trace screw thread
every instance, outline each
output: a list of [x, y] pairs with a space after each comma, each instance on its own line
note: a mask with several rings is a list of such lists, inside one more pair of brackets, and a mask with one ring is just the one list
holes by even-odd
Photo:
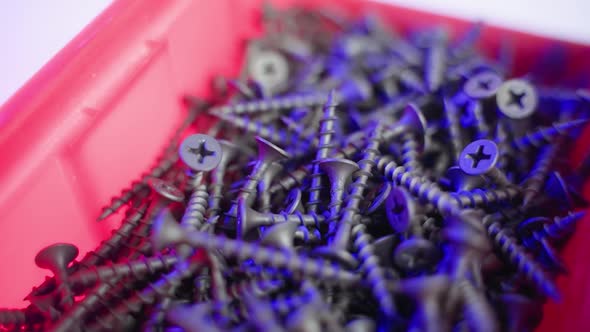
[[336, 232], [333, 236], [333, 241], [335, 245], [344, 248], [349, 243], [353, 223], [356, 223], [356, 218], [360, 212], [359, 206], [364, 198], [364, 194], [368, 186], [368, 180], [372, 175], [372, 171], [375, 167], [376, 163], [375, 161], [380, 154], [379, 150], [380, 140], [382, 139], [383, 127], [378, 124], [372, 132], [368, 143], [363, 153], [363, 158], [358, 162], [359, 170], [356, 171], [357, 177], [355, 181], [350, 185], [348, 195], [344, 203], [339, 221], [336, 226]]
[[318, 243], [321, 239], [321, 235], [317, 227], [311, 230], [307, 227], [299, 227], [296, 231], [294, 235], [294, 238], [306, 244]]
[[489, 190], [475, 189], [471, 192], [467, 191], [451, 194], [451, 195], [456, 201], [459, 207], [463, 209], [488, 207], [494, 204], [502, 204], [513, 200], [520, 196], [522, 192], [519, 187], [513, 186], [503, 187]]
[[282, 190], [286, 192], [297, 186], [301, 186], [303, 183], [303, 181], [311, 171], [311, 165], [304, 165], [286, 174], [282, 178], [278, 180], [278, 182], [270, 187], [269, 191], [272, 195]]
[[467, 279], [457, 285], [462, 298], [466, 317], [468, 317], [468, 324], [473, 328], [479, 331], [486, 332], [491, 332], [498, 331], [499, 329], [494, 311], [484, 294], [477, 290]]
[[272, 306], [274, 311], [280, 314], [287, 314], [305, 305], [308, 301], [302, 296], [298, 296], [283, 294], [279, 294], [272, 302]]
[[336, 185], [331, 188], [330, 195], [330, 202], [328, 206], [329, 216], [327, 223], [331, 225], [335, 223], [339, 216], [342, 208], [342, 204], [344, 203], [344, 198], [345, 190], [344, 186]]
[[402, 147], [401, 156], [403, 165], [407, 171], [411, 172], [416, 171], [420, 169], [419, 154], [418, 150], [419, 146], [417, 141], [413, 138], [413, 133], [407, 132], [402, 135]]
[[224, 184], [221, 182], [210, 183], [210, 191], [209, 198], [207, 215], [211, 217], [219, 215], [222, 209], [221, 207], [221, 203], [223, 199], [223, 194]]
[[[157, 281], [153, 283], [149, 283], [142, 291], [136, 293], [130, 298], [122, 300], [116, 308], [112, 309], [105, 315], [95, 317], [95, 322], [91, 325], [86, 327], [88, 331], [112, 330], [116, 328], [117, 324], [124, 323], [128, 320], [135, 320], [134, 316], [140, 313], [145, 305], [153, 304], [159, 296], [164, 297], [170, 288], [175, 288], [180, 284], [182, 280], [194, 274], [197, 269], [202, 266], [203, 261], [195, 261], [177, 268], [175, 270], [164, 275]], [[127, 314], [121, 316], [122, 311]]]
[[559, 298], [559, 294], [555, 285], [542, 269], [526, 252], [517, 242], [517, 241], [508, 235], [499, 222], [495, 221], [492, 215], [487, 215], [483, 218], [482, 223], [486, 228], [489, 235], [499, 248], [500, 250], [516, 268], [520, 272], [529, 280], [530, 280], [546, 294], [554, 298]]
[[383, 127], [379, 124], [373, 132], [369, 141], [363, 153], [363, 158], [358, 163], [359, 169], [356, 173], [357, 177], [355, 181], [350, 186], [348, 195], [343, 210], [343, 215], [341, 219], [343, 223], [351, 222], [358, 213], [359, 211], [359, 204], [364, 199], [363, 195], [368, 185], [368, 180], [372, 175], [372, 171], [375, 167], [376, 163], [376, 159], [380, 156], [379, 148]]
[[231, 123], [234, 127], [240, 128], [253, 135], [256, 135], [278, 144], [287, 145], [291, 142], [297, 139], [293, 134], [284, 130], [277, 128], [270, 124], [265, 124], [259, 121], [250, 118], [237, 116], [237, 115], [221, 113], [213, 113], [222, 120]]
[[265, 172], [271, 164], [265, 161], [258, 161], [255, 166], [253, 170], [247, 177], [245, 184], [241, 187], [238, 195], [238, 199], [241, 199], [249, 205], [251, 205], [253, 197], [256, 194], [258, 185], [262, 178]]
[[120, 279], [119, 277], [115, 277], [112, 279], [106, 280], [99, 285], [82, 300], [77, 303], [60, 318], [60, 320], [53, 325], [50, 331], [53, 332], [64, 332], [71, 331], [75, 326], [80, 324], [89, 314], [97, 311], [101, 306], [109, 309], [109, 304], [106, 298], [107, 294], [116, 286]]
[[103, 220], [120, 209], [124, 205], [131, 201], [139, 193], [147, 187], [147, 183], [150, 178], [159, 178], [171, 169], [178, 159], [178, 157], [174, 151], [173, 153], [169, 153], [168, 157], [165, 158], [158, 162], [150, 172], [143, 174], [139, 180], [132, 182], [131, 187], [126, 189], [123, 189], [120, 195], [112, 198], [110, 204], [107, 206], [102, 208], [102, 212], [97, 220], [99, 221]]
[[378, 174], [384, 173], [385, 167], [390, 163], [394, 162], [393, 157], [389, 155], [381, 155], [383, 156], [379, 156], [376, 160], [376, 167], [375, 165], [376, 172], [380, 173]]
[[269, 188], [273, 180], [280, 171], [282, 171], [283, 167], [281, 164], [276, 163], [272, 163], [269, 167], [264, 173], [262, 178], [258, 183], [258, 204], [260, 212], [266, 213], [270, 211], [272, 203], [272, 196], [269, 192]]
[[164, 270], [170, 269], [179, 259], [174, 256], [154, 256], [156, 257], [143, 258], [136, 261], [126, 261], [121, 263], [105, 265], [98, 267], [94, 267], [77, 272], [69, 278], [72, 288], [77, 290], [89, 287], [95, 284], [99, 281], [104, 281], [116, 277], [131, 277], [138, 281], [142, 281], [148, 276], [152, 276]]
[[469, 109], [474, 116], [477, 133], [477, 139], [487, 139], [490, 135], [490, 129], [485, 118], [482, 105], [480, 101], [476, 101], [471, 103]]
[[308, 211], [312, 213], [317, 211], [317, 207], [320, 202], [320, 192], [322, 188], [321, 177], [321, 171], [318, 164], [321, 160], [325, 159], [329, 156], [331, 151], [337, 146], [334, 140], [335, 132], [335, 127], [337, 119], [336, 112], [336, 108], [337, 104], [334, 99], [334, 92], [332, 91], [329, 95], [326, 103], [324, 107], [324, 112], [323, 116], [320, 120], [320, 129], [318, 137], [318, 146], [315, 159], [313, 162], [312, 167], [313, 171], [311, 175], [309, 191], [309, 200], [307, 204]]
[[559, 136], [565, 136], [572, 130], [587, 123], [589, 119], [580, 119], [577, 120], [554, 123], [550, 126], [546, 127], [542, 127], [533, 132], [528, 133], [512, 142], [512, 145], [515, 149], [523, 151], [531, 147], [539, 148], [551, 143]]
[[324, 103], [326, 99], [326, 93], [306, 93], [308, 94], [292, 95], [266, 99], [262, 99], [238, 103], [234, 105], [228, 105], [212, 108], [211, 113], [217, 116], [236, 115], [243, 115], [274, 110], [275, 111], [286, 110], [296, 108], [311, 107], [318, 106]]
[[219, 214], [221, 210], [221, 202], [223, 199], [223, 191], [225, 180], [224, 182], [228, 163], [235, 157], [235, 153], [233, 149], [229, 149], [224, 154], [223, 152], [221, 161], [217, 167], [211, 173], [209, 189], [210, 190], [209, 195], [208, 210], [207, 215], [210, 217], [215, 216]]
[[392, 318], [396, 311], [393, 299], [387, 287], [384, 273], [382, 269], [379, 265], [378, 259], [375, 255], [370, 236], [366, 232], [366, 225], [358, 224], [353, 229], [353, 235], [355, 238], [353, 243], [358, 253], [361, 265], [365, 270], [369, 284], [375, 297], [379, 303], [381, 310], [388, 316]]
[[261, 297], [267, 296], [274, 292], [278, 290], [283, 286], [284, 282], [278, 279], [274, 280], [262, 279], [258, 278], [253, 280], [237, 281], [229, 285], [228, 290], [228, 294], [231, 298], [238, 299], [242, 298], [246, 293], [252, 294], [256, 296]]
[[202, 184], [204, 175], [205, 174], [201, 171], [195, 171], [189, 168], [187, 168], [185, 174], [186, 172], [186, 180], [187, 178], [186, 186], [186, 190], [190, 192], [195, 191], [198, 186]]
[[135, 260], [147, 255], [151, 255], [153, 252], [152, 244], [149, 240], [149, 238], [145, 237], [138, 244], [134, 245], [126, 245], [128, 244], [124, 245], [129, 248], [129, 252], [128, 257], [129, 260]]
[[132, 232], [137, 228], [147, 209], [147, 205], [143, 205], [141, 208], [123, 220], [121, 225], [118, 229], [114, 231], [109, 239], [101, 242], [99, 246], [93, 251], [88, 252], [77, 264], [82, 267], [86, 268], [100, 264], [108, 260], [113, 259], [115, 255], [125, 242], [131, 235]]
[[[278, 181], [275, 185], [271, 186], [270, 191], [271, 194], [274, 194], [281, 190], [286, 191], [290, 190], [296, 186], [300, 186], [303, 184], [303, 180], [309, 175], [312, 170], [312, 165], [305, 165], [300, 167], [295, 170], [288, 173]], [[348, 145], [331, 155], [330, 154], [330, 158], [342, 158], [351, 159], [356, 153], [362, 149], [361, 145], [365, 143], [365, 140], [360, 140], [363, 142], [349, 142]]]
[[110, 204], [102, 208], [101, 214], [97, 220], [99, 221], [105, 219], [116, 211], [122, 206], [129, 202], [140, 192], [147, 187], [147, 180], [152, 177], [159, 178], [169, 171], [175, 164], [179, 158], [176, 150], [182, 134], [195, 120], [198, 115], [206, 105], [198, 105], [194, 104], [190, 108], [186, 117], [175, 131], [168, 143], [150, 170], [142, 175], [139, 180], [132, 182], [130, 188], [123, 189], [120, 195], [112, 198]]
[[315, 134], [309, 132], [307, 127], [303, 124], [298, 123], [294, 120], [289, 117], [281, 117], [282, 124], [283, 123], [284, 123], [288, 131], [294, 132], [296, 135], [307, 141], [313, 141], [314, 139]]
[[230, 239], [210, 234], [195, 232], [187, 235], [189, 244], [195, 247], [202, 247], [209, 251], [212, 250], [218, 250], [229, 256], [242, 260], [247, 259], [252, 259], [259, 264], [264, 265], [269, 265], [276, 268], [286, 268], [291, 271], [300, 273], [304, 276], [315, 277], [326, 280], [337, 282], [343, 286], [359, 284], [360, 278], [353, 273], [340, 269], [336, 266], [322, 260], [312, 259], [308, 257], [297, 255], [281, 250], [277, 250], [242, 241]]
[[441, 213], [456, 213], [459, 207], [456, 200], [449, 194], [441, 190], [438, 185], [422, 177], [419, 177], [406, 171], [406, 169], [402, 166], [398, 166], [395, 162], [391, 162], [384, 167], [385, 176], [388, 180], [402, 186], [415, 196], [434, 205]]
[[181, 224], [185, 229], [190, 230], [194, 230], [198, 229], [202, 226], [207, 209], [208, 205], [208, 200], [209, 196], [206, 185], [202, 184], [195, 188], [188, 202], [184, 213], [181, 219]]
[[507, 171], [511, 164], [514, 159], [515, 153], [514, 149], [511, 143], [511, 136], [506, 124], [503, 122], [499, 122], [497, 126], [496, 138], [496, 142], [498, 146], [499, 155], [498, 160], [496, 166], [499, 170]]
[[523, 205], [528, 206], [541, 190], [545, 182], [545, 179], [550, 170], [550, 167], [556, 155], [557, 155], [560, 144], [555, 144], [547, 145], [539, 154], [535, 164], [529, 175], [524, 182], [523, 187]]
[[[136, 228], [131, 234], [127, 241], [122, 242], [121, 246], [128, 249], [127, 256], [128, 259], [137, 259], [139, 254], [140, 257], [151, 244], [149, 240], [149, 236], [154, 218], [148, 218], [144, 217], [140, 222], [140, 227]], [[147, 251], [147, 255], [151, 253], [151, 251]]]
[[560, 218], [556, 217], [550, 222], [544, 225], [544, 230], [550, 238], [554, 239], [558, 239], [569, 232], [578, 221], [586, 215], [584, 211], [573, 213], [568, 213], [567, 217]]
[[260, 216], [257, 220], [258, 221], [266, 226], [270, 226], [275, 224], [287, 222], [295, 222], [299, 223], [304, 226], [317, 226], [326, 219], [321, 215], [315, 214], [304, 214], [298, 211], [294, 211], [292, 214], [284, 213], [284, 212], [276, 214], [272, 213], [267, 213]]
[[171, 288], [167, 290], [166, 295], [162, 298], [160, 300], [152, 311], [151, 316], [146, 323], [144, 331], [159, 331], [165, 319], [166, 313], [173, 303], [173, 296], [175, 289]]
[[435, 42], [429, 49], [426, 55], [424, 67], [425, 73], [425, 81], [428, 91], [433, 92], [438, 91], [441, 86], [442, 86], [445, 76], [447, 57], [446, 43], [443, 39]]
[[459, 120], [458, 112], [457, 107], [452, 101], [445, 99], [444, 103], [446, 119], [448, 124], [448, 131], [450, 140], [453, 148], [453, 152], [455, 160], [457, 160], [460, 154], [463, 149], [463, 143], [461, 133], [461, 124]]
[[6, 326], [11, 325], [16, 327], [24, 325], [26, 322], [26, 312], [22, 309], [12, 309], [0, 308], [0, 326]]

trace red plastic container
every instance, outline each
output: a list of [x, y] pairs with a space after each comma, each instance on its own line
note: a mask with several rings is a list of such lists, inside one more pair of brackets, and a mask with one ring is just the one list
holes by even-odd
[[[261, 0], [169, 1], [120, 0], [115, 2], [89, 25], [5, 104], [0, 111], [0, 232], [1, 236], [0, 249], [0, 306], [25, 306], [22, 298], [48, 274], [34, 266], [33, 259], [38, 249], [55, 242], [70, 242], [78, 245], [82, 253], [93, 249], [121, 219], [115, 216], [102, 223], [95, 222], [101, 206], [139, 175], [150, 165], [183, 116], [185, 110], [180, 101], [183, 94], [207, 95], [212, 74], [236, 75], [242, 62], [244, 40], [261, 32], [257, 22]], [[570, 273], [557, 281], [564, 298], [560, 303], [549, 302], [546, 306], [541, 331], [588, 330], [590, 325], [590, 265], [586, 254], [590, 247], [585, 235], [590, 233], [590, 223], [585, 219], [563, 252]], [[534, 59], [550, 45], [564, 46], [569, 60], [559, 71], [567, 77], [590, 69], [590, 48], [499, 28], [486, 27], [480, 46], [489, 54], [495, 54], [502, 38], [510, 38], [516, 48], [516, 74], [526, 73]], [[369, 11], [377, 13], [402, 33], [419, 27], [443, 24], [456, 34], [466, 31], [469, 22], [386, 5], [354, 0], [332, 0], [328, 1], [302, 1], [309, 6], [335, 6], [345, 13], [356, 15]], [[571, 156], [579, 157], [590, 137], [583, 135]], [[280, 6], [303, 2], [282, 0], [273, 2]]]

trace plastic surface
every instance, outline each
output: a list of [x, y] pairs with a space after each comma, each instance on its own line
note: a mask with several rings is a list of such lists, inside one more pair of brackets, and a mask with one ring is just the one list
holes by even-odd
[[[79, 246], [81, 253], [91, 250], [119, 224], [121, 213], [101, 223], [95, 222], [101, 206], [149, 167], [186, 112], [180, 100], [184, 93], [206, 95], [213, 74], [236, 75], [242, 62], [244, 40], [261, 32], [258, 22], [260, 4], [259, 0], [168, 1], [118, 0], [83, 31], [0, 109], [0, 232], [0, 261], [2, 265], [0, 276], [0, 306], [25, 306], [22, 298], [48, 274], [34, 265], [34, 257], [38, 250], [53, 242], [70, 242]], [[587, 258], [590, 242], [585, 239], [590, 232], [590, 220], [584, 220], [564, 251], [565, 261], [570, 270], [568, 276], [560, 277], [558, 284], [563, 296], [562, 303], [547, 303], [541, 331], [580, 330], [590, 325], [590, 264]], [[564, 45], [569, 61], [559, 68], [543, 68], [555, 74], [555, 80], [562, 74], [573, 82], [590, 77], [590, 48], [569, 43], [560, 43], [543, 38], [487, 26], [481, 40], [482, 46], [489, 54], [495, 55], [502, 39], [509, 38], [515, 47], [517, 75], [532, 70], [541, 54], [556, 44]], [[355, 14], [372, 11], [381, 15], [402, 33], [414, 28], [445, 24], [453, 34], [463, 32], [470, 26], [467, 22], [384, 5], [353, 0], [331, 0], [327, 1], [302, 1], [312, 6], [335, 6], [338, 10]], [[590, 139], [590, 133], [585, 133], [571, 153], [578, 160]], [[297, 1], [272, 1], [283, 6]]]

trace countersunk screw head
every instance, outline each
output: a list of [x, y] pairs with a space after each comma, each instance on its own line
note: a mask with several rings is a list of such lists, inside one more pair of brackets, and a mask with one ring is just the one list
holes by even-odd
[[264, 50], [256, 53], [251, 59], [248, 65], [249, 73], [253, 80], [261, 84], [265, 91], [266, 92], [272, 92], [282, 85], [288, 80], [289, 70], [289, 65], [284, 56], [277, 52], [268, 50]]
[[522, 119], [528, 117], [536, 110], [538, 102], [538, 95], [536, 89], [527, 81], [520, 79], [513, 79], [504, 82], [497, 90], [496, 99], [498, 107], [503, 114], [512, 119]]
[[473, 176], [466, 173], [458, 166], [452, 166], [446, 171], [445, 177], [449, 182], [449, 186], [452, 191], [456, 192], [471, 191], [478, 188], [483, 189], [487, 184], [485, 178], [481, 176]]
[[285, 203], [286, 208], [282, 211], [288, 214], [292, 214], [296, 212], [301, 206], [302, 197], [302, 193], [301, 189], [297, 188], [293, 188], [295, 189], [291, 190], [285, 199], [286, 205]]
[[179, 151], [180, 159], [190, 168], [195, 171], [209, 171], [215, 168], [220, 163], [222, 155], [222, 149], [218, 141], [214, 138], [210, 136], [202, 134], [196, 134], [189, 136], [180, 144]]
[[391, 227], [397, 232], [406, 232], [410, 226], [412, 216], [416, 216], [416, 204], [414, 204], [414, 200], [407, 191], [398, 187], [394, 187], [387, 198], [386, 205], [386, 213]]
[[78, 255], [79, 251], [77, 247], [71, 244], [65, 243], [58, 243], [49, 246], [41, 250], [35, 257], [35, 263], [39, 268], [48, 269], [57, 274], [61, 271], [65, 271], [67, 267]]
[[502, 83], [502, 78], [497, 74], [491, 71], [486, 71], [473, 75], [465, 84], [463, 89], [465, 94], [470, 97], [476, 99], [483, 99], [491, 97], [495, 94]]
[[160, 195], [172, 201], [176, 202], [180, 202], [184, 201], [185, 197], [184, 193], [179, 189], [175, 186], [168, 182], [161, 179], [155, 178], [151, 178], [147, 181], [150, 188]]
[[499, 155], [498, 147], [493, 141], [485, 139], [481, 139], [473, 142], [466, 146], [460, 154], [459, 165], [464, 172], [470, 175], [481, 175], [486, 173], [493, 169], [497, 162]]
[[403, 270], [411, 273], [424, 270], [434, 266], [440, 260], [441, 254], [435, 244], [428, 240], [420, 238], [411, 238], [400, 243], [394, 252], [394, 263]]

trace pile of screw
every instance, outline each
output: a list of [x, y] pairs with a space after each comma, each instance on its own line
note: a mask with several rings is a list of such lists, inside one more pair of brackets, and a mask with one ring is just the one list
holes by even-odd
[[[24, 309], [0, 309], [0, 327], [44, 331], [160, 330], [211, 331], [373, 331], [377, 330], [448, 331], [531, 331], [541, 319], [541, 305], [546, 297], [559, 298], [553, 278], [566, 270], [556, 252], [582, 216], [585, 203], [579, 194], [580, 181], [563, 161], [569, 143], [582, 129], [589, 106], [586, 92], [541, 88], [531, 79], [508, 79], [507, 61], [487, 60], [473, 49], [482, 26], [477, 25], [457, 42], [451, 42], [444, 30], [424, 31], [405, 41], [389, 31], [372, 16], [350, 23], [331, 13], [292, 9], [281, 11], [266, 6], [263, 13], [267, 34], [249, 44], [246, 64], [239, 80], [216, 80], [217, 99], [207, 102], [188, 96], [189, 114], [154, 167], [102, 211], [101, 220], [127, 205], [121, 226], [94, 251], [75, 262], [79, 250], [71, 244], [56, 244], [41, 250], [34, 262], [55, 274], [27, 296], [31, 306]], [[197, 117], [212, 117], [219, 120], [206, 134], [189, 132]]]

